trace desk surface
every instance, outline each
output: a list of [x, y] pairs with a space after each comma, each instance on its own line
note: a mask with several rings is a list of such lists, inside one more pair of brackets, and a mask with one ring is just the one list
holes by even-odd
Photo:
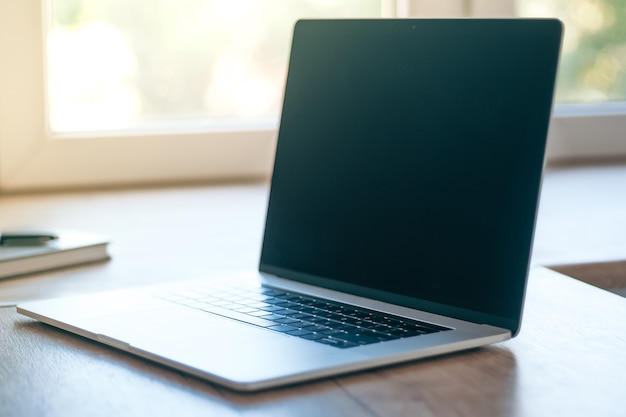
[[0, 196], [0, 228], [73, 229], [98, 233], [110, 237], [111, 243], [109, 249], [112, 259], [107, 262], [18, 278], [0, 280], [0, 305], [10, 305], [21, 300], [46, 298], [176, 280], [193, 279], [227, 270], [257, 268], [264, 222], [268, 188], [266, 184], [248, 185], [183, 187], [135, 190], [106, 190], [102, 191]]
[[[50, 416], [271, 415], [458, 416], [626, 416], [626, 299], [539, 267], [531, 273], [523, 328], [518, 338], [483, 349], [252, 395], [241, 395], [39, 323], [16, 314], [13, 307], [0, 308], [0, 416]], [[0, 227], [28, 226], [76, 229], [111, 235], [112, 261], [0, 281], [0, 305], [17, 300], [40, 298], [212, 275], [236, 268], [257, 268], [267, 193], [266, 184], [237, 186], [199, 187], [0, 196]], [[561, 238], [548, 232], [553, 223], [547, 220], [557, 217], [565, 228], [562, 211], [553, 209], [559, 193], [543, 198], [545, 217], [540, 213], [539, 248], [551, 257]], [[624, 239], [616, 232], [609, 248]], [[581, 189], [573, 186], [570, 198]], [[590, 222], [602, 221], [602, 216], [596, 216]], [[543, 188], [550, 191], [555, 182]]]
[[344, 416], [349, 415], [391, 417], [396, 416], [550, 416], [626, 416], [626, 320], [626, 303], [623, 298], [543, 268], [537, 268], [531, 273], [523, 329], [517, 338], [485, 348], [337, 378], [256, 394], [238, 394], [197, 379], [64, 332], [18, 315], [11, 306], [0, 309], [0, 415], [5, 416], [173, 416], [239, 415], [262, 416]]

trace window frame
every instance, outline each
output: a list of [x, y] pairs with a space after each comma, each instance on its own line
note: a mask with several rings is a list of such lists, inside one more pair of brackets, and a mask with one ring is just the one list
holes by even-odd
[[47, 124], [46, 76], [44, 39], [50, 4], [49, 0], [20, 0], [20, 2], [0, 2], [0, 56], [4, 57], [0, 89], [3, 93], [0, 97], [0, 190], [5, 191], [162, 183], [197, 181], [239, 180], [267, 178], [271, 168], [277, 128], [263, 125], [255, 128], [208, 130], [181, 129], [173, 131], [149, 131], [107, 132], [79, 135], [54, 135]]
[[[167, 131], [137, 131], [76, 135], [54, 136], [47, 125], [44, 29], [49, 13], [50, 0], [0, 1], [0, 52], [2, 71], [0, 79], [0, 192], [64, 188], [84, 188], [98, 186], [123, 186], [153, 183], [159, 184], [208, 181], [267, 179], [270, 175], [277, 132], [274, 126], [247, 127], [239, 129], [206, 130], [186, 128]], [[626, 142], [619, 136], [626, 131], [626, 105], [573, 106], [556, 104], [549, 136], [548, 161], [626, 157]], [[444, 0], [437, 2], [430, 0], [384, 0], [382, 16], [413, 17], [509, 17], [515, 14], [515, 0]]]

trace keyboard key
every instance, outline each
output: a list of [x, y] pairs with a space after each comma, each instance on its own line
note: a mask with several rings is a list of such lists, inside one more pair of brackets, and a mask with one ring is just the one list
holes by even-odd
[[314, 323], [322, 323], [329, 322], [327, 321], [329, 320], [324, 317], [320, 317], [316, 316], [308, 320], [309, 322]]
[[283, 318], [285, 316], [282, 316], [274, 314], [267, 314], [259, 317], [266, 320], [268, 320], [275, 321], [275, 320]]
[[247, 313], [246, 314], [253, 316], [254, 316], [258, 317], [263, 316], [268, 314], [268, 312], [261, 310], [255, 310], [255, 311]]
[[397, 340], [398, 338], [395, 336], [390, 335], [388, 334], [376, 332], [370, 332], [372, 333], [367, 333], [368, 335], [381, 341]]
[[354, 334], [342, 333], [344, 334], [334, 335], [331, 337], [335, 338], [340, 339], [344, 341], [360, 345], [362, 345], [381, 342], [381, 340], [377, 338], [362, 334]]
[[303, 299], [302, 297], [298, 295], [294, 295], [286, 294], [286, 295], [281, 297], [282, 299], [296, 303], [298, 302], [298, 301]]
[[309, 340], [316, 340], [321, 339], [327, 337], [323, 335], [318, 333], [310, 333], [312, 334], [307, 334], [300, 336], [301, 338]]
[[298, 308], [299, 306], [299, 304], [287, 301], [284, 301], [279, 303], [273, 304], [275, 305], [282, 308]]
[[405, 331], [401, 329], [392, 329], [386, 333], [392, 336], [396, 336], [401, 339], [407, 337], [408, 337], [408, 333]]
[[377, 331], [375, 332], [387, 333], [393, 329], [389, 326], [379, 325], [378, 324], [368, 329], [370, 330]]
[[266, 307], [262, 307], [259, 309], [268, 312], [272, 312], [280, 310], [282, 310], [282, 308], [271, 305]]
[[317, 342], [336, 347], [341, 348], [346, 348], [355, 347], [359, 345], [357, 344], [338, 339], [328, 338], [321, 338], [323, 339], [314, 340]]
[[347, 324], [333, 323], [327, 326], [338, 330], [346, 331], [357, 330], [352, 326]]
[[311, 324], [306, 324], [300, 327], [300, 328], [304, 330], [307, 330], [313, 332], [318, 332], [329, 329], [327, 327], [319, 326]]
[[307, 335], [312, 333], [314, 333], [305, 329], [297, 329], [299, 330], [290, 331], [285, 333], [294, 336], [300, 336]]
[[283, 302], [284, 301], [278, 298], [268, 298], [264, 300], [265, 303], [270, 304], [279, 304]]
[[284, 325], [273, 325], [275, 326], [271, 326], [267, 327], [268, 329], [283, 333], [287, 333], [298, 330], [298, 329], [295, 328], [290, 326]]
[[240, 308], [236, 308], [233, 310], [243, 313], [250, 313], [258, 311], [260, 311], [256, 309], [251, 307], [242, 307]]
[[282, 308], [284, 309], [273, 310], [272, 313], [275, 314], [283, 316], [288, 316], [292, 314], [296, 314], [298, 313], [293, 310], [286, 309]]
[[281, 318], [274, 320], [275, 322], [283, 324], [300, 323], [300, 321], [295, 319], [292, 319], [288, 317], [283, 317], [285, 318]]
[[272, 305], [262, 302], [254, 302], [246, 305], [250, 305], [248, 306], [255, 308], [259, 308], [268, 307]]
[[340, 330], [330, 329], [326, 329], [328, 330], [323, 330], [318, 333], [328, 336], [336, 335], [339, 334], [344, 333], [344, 332]]
[[318, 314], [325, 313], [325, 311], [321, 309], [317, 308], [309, 307], [305, 307], [299, 310], [299, 311], [303, 313], [314, 315]]
[[303, 313], [296, 313], [298, 314], [294, 314], [290, 315], [291, 318], [307, 320], [305, 319], [313, 319], [316, 317], [314, 316], [309, 314]]

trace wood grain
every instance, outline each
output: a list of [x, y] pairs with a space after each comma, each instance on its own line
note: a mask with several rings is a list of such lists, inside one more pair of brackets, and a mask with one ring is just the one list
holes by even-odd
[[531, 276], [522, 331], [517, 338], [485, 348], [290, 387], [253, 394], [239, 394], [34, 321], [16, 314], [13, 308], [0, 308], [0, 416], [172, 416], [343, 416], [350, 415], [383, 417], [406, 416], [566, 416], [624, 416], [626, 411], [626, 300], [620, 297], [544, 268], [535, 268]]
[[626, 261], [614, 261], [610, 262], [595, 262], [580, 264], [571, 264], [550, 266], [551, 269], [601, 288], [609, 290], [626, 289]]

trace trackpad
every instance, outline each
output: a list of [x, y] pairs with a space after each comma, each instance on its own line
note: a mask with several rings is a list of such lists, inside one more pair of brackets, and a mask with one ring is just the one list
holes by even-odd
[[130, 344], [133, 351], [141, 350], [148, 353], [147, 357], [155, 355], [167, 360], [161, 362], [174, 362], [228, 380], [241, 383], [282, 377], [290, 375], [310, 372], [321, 368], [338, 366], [364, 358], [352, 351], [335, 348], [266, 330], [219, 316], [182, 307], [133, 313], [117, 316], [80, 320], [76, 324], [87, 331]]

